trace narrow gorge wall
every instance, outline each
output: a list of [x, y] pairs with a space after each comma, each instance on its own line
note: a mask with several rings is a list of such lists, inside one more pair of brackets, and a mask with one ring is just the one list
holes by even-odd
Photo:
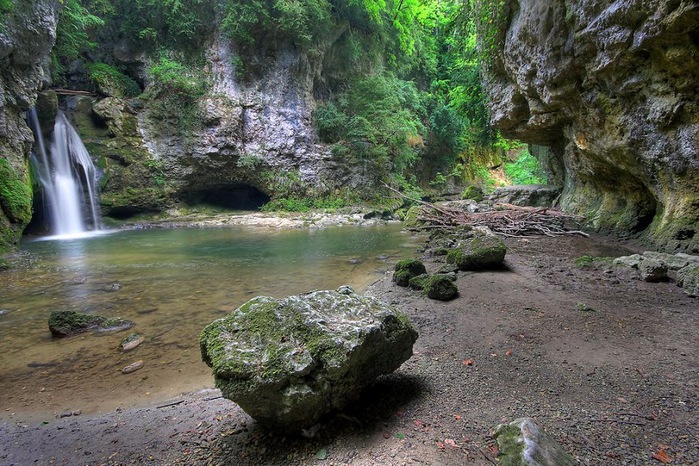
[[26, 0], [16, 3], [13, 10], [4, 13], [0, 20], [0, 252], [15, 244], [31, 218], [32, 198], [28, 170], [28, 157], [33, 141], [33, 135], [26, 123], [27, 111], [34, 106], [38, 90], [48, 78], [48, 57], [55, 40], [57, 16], [57, 2], [50, 0]]
[[486, 75], [493, 123], [504, 135], [536, 145], [539, 152], [550, 154], [553, 172], [565, 186], [560, 203], [565, 210], [581, 214], [597, 229], [632, 233], [641, 232], [658, 246], [673, 250], [699, 251], [699, 3], [691, 0], [523, 0], [507, 2], [510, 8], [501, 36], [495, 35], [496, 45], [502, 45]]

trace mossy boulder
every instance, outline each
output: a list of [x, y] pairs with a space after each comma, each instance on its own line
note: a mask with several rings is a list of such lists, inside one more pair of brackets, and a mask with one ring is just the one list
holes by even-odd
[[454, 299], [458, 296], [458, 289], [453, 278], [447, 275], [438, 274], [430, 277], [426, 281], [424, 290], [428, 298], [443, 301], [448, 301]]
[[499, 465], [504, 466], [547, 466], [551, 465], [562, 466], [572, 466], [577, 464], [571, 455], [566, 452], [554, 439], [547, 434], [530, 418], [520, 418], [509, 423], [496, 426], [493, 436], [497, 443], [499, 451], [497, 460]]
[[412, 355], [412, 347], [418, 336], [413, 324], [399, 311], [373, 298], [357, 295], [347, 286], [334, 291], [318, 291], [282, 299], [261, 296], [252, 299], [225, 317], [215, 321], [203, 329], [199, 340], [203, 361], [212, 368], [216, 386], [221, 389], [223, 396], [235, 402], [262, 425], [273, 430], [296, 433], [315, 424], [326, 414], [341, 409], [379, 376], [393, 371]]
[[408, 285], [411, 289], [416, 290], [424, 290], [430, 277], [430, 274], [423, 274], [421, 275], [415, 276], [409, 279]]
[[67, 311], [59, 310], [57, 311], [52, 311], [49, 317], [48, 322], [49, 329], [54, 337], [65, 337], [92, 330], [106, 331], [113, 330], [123, 330], [131, 327], [135, 324], [131, 321], [117, 317], [113, 318], [109, 318], [102, 316], [80, 313], [73, 311]]
[[422, 206], [411, 206], [405, 214], [403, 219], [403, 223], [406, 228], [413, 228], [418, 227], [424, 224], [423, 220], [419, 220], [419, 216], [421, 215], [422, 211]]
[[410, 280], [413, 278], [428, 273], [423, 263], [417, 259], [404, 259], [395, 264], [394, 270], [393, 281], [399, 286], [406, 287], [410, 285]]
[[467, 200], [472, 200], [478, 202], [482, 201], [484, 196], [483, 190], [479, 187], [474, 185], [470, 185], [461, 193], [461, 198]]
[[699, 264], [693, 263], [684, 267], [677, 272], [677, 282], [680, 287], [681, 285], [687, 295], [694, 297], [699, 297]]
[[461, 240], [454, 249], [450, 250], [447, 255], [447, 263], [456, 265], [460, 270], [467, 271], [473, 270], [496, 269], [501, 267], [505, 257], [507, 250], [505, 243], [499, 238], [493, 234], [477, 233], [473, 237]]

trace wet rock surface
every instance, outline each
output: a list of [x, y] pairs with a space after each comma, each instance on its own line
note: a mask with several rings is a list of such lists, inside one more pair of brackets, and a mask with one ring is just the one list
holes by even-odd
[[565, 211], [583, 214], [594, 227], [629, 232], [645, 231], [660, 246], [692, 253], [699, 252], [699, 233], [696, 222], [699, 215], [699, 164], [695, 155], [699, 150], [699, 116], [696, 82], [699, 77], [699, 57], [696, 33], [699, 22], [699, 11], [694, 3], [681, 0], [629, 0], [621, 2], [594, 2], [579, 0], [536, 0], [525, 2], [505, 2], [510, 11], [491, 33], [501, 52], [489, 63], [485, 88], [490, 95], [492, 121], [505, 135], [531, 143], [533, 152], [548, 163], [554, 174], [550, 182], [563, 184], [561, 205]]
[[49, 329], [52, 335], [59, 338], [66, 337], [93, 330], [101, 331], [122, 330], [132, 327], [134, 323], [128, 320], [116, 317], [112, 318], [96, 315], [80, 313], [73, 311], [52, 311], [49, 317], [48, 322]]
[[391, 373], [412, 355], [412, 347], [417, 337], [417, 331], [403, 314], [375, 299], [357, 295], [347, 286], [335, 291], [318, 291], [279, 300], [268, 297], [257, 297], [235, 310], [228, 316], [212, 323], [202, 331], [200, 343], [203, 360], [212, 368], [216, 384], [225, 397], [236, 402], [251, 416], [267, 428], [295, 433], [311, 427], [328, 413], [339, 410], [358, 397], [362, 390], [380, 375]]

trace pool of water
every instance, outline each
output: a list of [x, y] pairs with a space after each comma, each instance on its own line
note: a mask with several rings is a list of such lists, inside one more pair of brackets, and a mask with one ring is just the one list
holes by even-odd
[[[257, 295], [281, 297], [317, 289], [333, 289], [348, 283], [360, 293], [398, 260], [414, 253], [417, 241], [397, 225], [386, 226], [275, 230], [240, 227], [131, 230], [84, 238], [25, 242], [22, 247], [32, 258], [33, 266], [0, 273], [0, 418], [29, 420], [72, 411], [95, 412], [154, 403], [195, 389], [214, 386], [210, 370], [200, 359], [198, 336], [204, 326]], [[120, 332], [88, 333], [62, 339], [52, 338], [46, 322], [51, 311], [59, 309], [122, 317], [136, 322], [134, 329]], [[134, 330], [145, 337], [145, 342], [129, 353], [119, 351], [120, 340]], [[130, 374], [121, 374], [121, 368], [141, 359], [145, 367]]]

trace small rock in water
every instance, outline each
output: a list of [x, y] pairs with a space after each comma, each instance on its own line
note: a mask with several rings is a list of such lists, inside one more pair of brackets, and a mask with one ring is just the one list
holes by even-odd
[[121, 369], [122, 374], [127, 374], [132, 373], [140, 369], [144, 366], [144, 362], [143, 360], [139, 360]]
[[156, 307], [150, 307], [152, 308], [148, 308], [137, 310], [137, 314], [142, 314], [140, 315], [147, 314], [157, 311], [159, 309]]
[[122, 351], [125, 352], [129, 351], [135, 348], [145, 341], [145, 337], [137, 333], [131, 333], [121, 341], [120, 346]]
[[121, 284], [117, 283], [113, 283], [109, 288], [108, 291], [119, 291], [121, 288]]

